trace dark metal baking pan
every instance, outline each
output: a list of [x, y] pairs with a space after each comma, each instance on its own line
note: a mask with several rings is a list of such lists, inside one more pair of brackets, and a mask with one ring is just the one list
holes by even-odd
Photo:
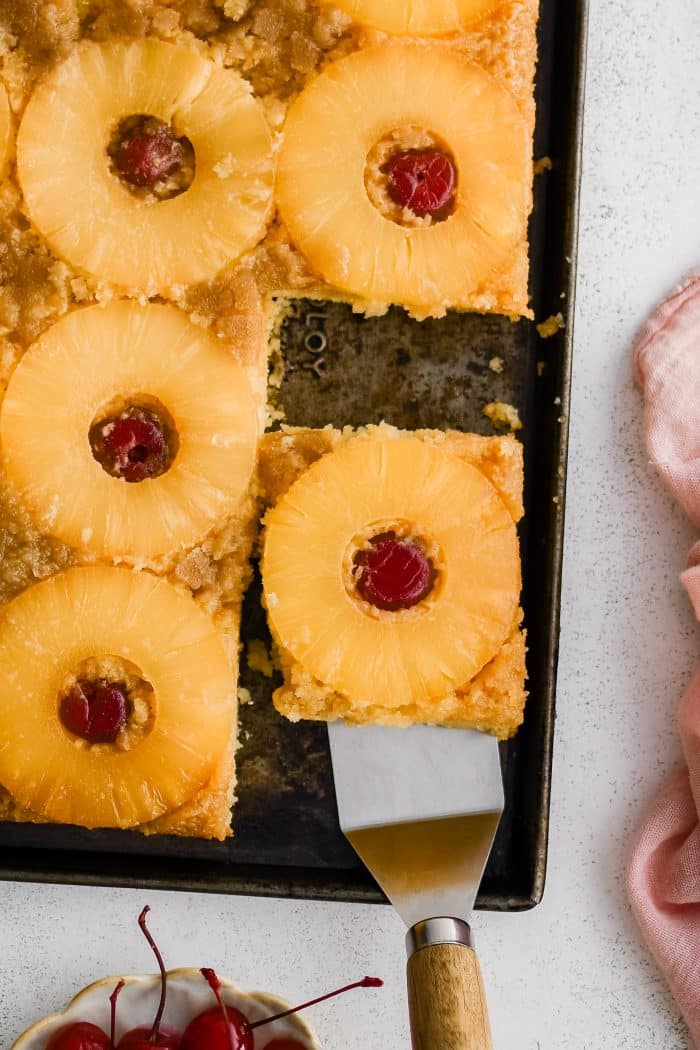
[[[567, 326], [549, 340], [540, 339], [533, 323], [496, 317], [452, 314], [441, 320], [416, 323], [398, 309], [381, 318], [363, 319], [341, 304], [297, 303], [282, 332], [288, 366], [281, 392], [289, 423], [303, 425], [357, 425], [384, 420], [406, 428], [430, 427], [493, 432], [481, 408], [495, 399], [516, 405], [522, 419], [526, 461], [526, 515], [521, 533], [524, 562], [524, 603], [529, 643], [529, 698], [524, 726], [516, 738], [501, 748], [507, 807], [477, 901], [484, 908], [511, 910], [530, 908], [541, 900], [545, 878], [557, 656], [574, 290], [587, 5], [585, 0], [542, 0], [536, 155], [551, 158], [552, 169], [538, 176], [531, 232], [532, 298], [538, 320], [562, 312]], [[0, 878], [231, 892], [381, 902], [382, 894], [339, 832], [325, 725], [309, 723], [290, 724], [276, 714], [270, 701], [273, 681], [248, 668], [243, 660], [242, 681], [255, 700], [241, 709], [242, 737], [234, 839], [225, 844], [50, 826], [0, 824]], [[244, 608], [244, 640], [267, 637], [256, 584], [252, 586]], [[488, 367], [494, 356], [504, 360], [502, 373]]]

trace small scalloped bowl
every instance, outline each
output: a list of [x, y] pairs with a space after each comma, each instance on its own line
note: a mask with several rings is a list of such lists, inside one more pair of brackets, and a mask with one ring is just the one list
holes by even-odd
[[[87, 987], [74, 998], [64, 1012], [39, 1021], [18, 1038], [10, 1050], [45, 1050], [48, 1040], [64, 1026], [80, 1021], [88, 1021], [101, 1027], [109, 1033], [110, 1013], [109, 996], [118, 982], [118, 977], [102, 979]], [[198, 969], [177, 969], [168, 972], [168, 994], [163, 1020], [163, 1027], [182, 1032], [194, 1017], [215, 1005], [213, 994]], [[117, 1040], [129, 1029], [142, 1025], [148, 1025], [155, 1015], [160, 993], [160, 976], [124, 976], [125, 986], [119, 998], [117, 1017]], [[288, 1009], [289, 1004], [265, 993], [244, 993], [228, 980], [222, 979], [221, 986], [225, 1002], [239, 1009], [252, 1022]], [[321, 1050], [312, 1031], [298, 1015], [292, 1015], [265, 1026], [256, 1033], [256, 1050], [263, 1050], [272, 1039], [289, 1038], [297, 1040], [307, 1050]]]

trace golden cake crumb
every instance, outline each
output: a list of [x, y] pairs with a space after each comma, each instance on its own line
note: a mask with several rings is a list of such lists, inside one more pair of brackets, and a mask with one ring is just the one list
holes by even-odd
[[273, 677], [274, 667], [271, 658], [264, 641], [257, 639], [253, 639], [248, 642], [246, 651], [247, 663], [249, 669], [260, 673], [269, 678]]
[[546, 320], [536, 325], [536, 328], [541, 338], [546, 339], [556, 335], [558, 331], [565, 327], [565, 320], [561, 312], [547, 318]]
[[482, 410], [483, 414], [489, 419], [495, 427], [508, 427], [512, 433], [522, 429], [522, 423], [517, 409], [512, 405], [498, 401], [494, 401], [484, 406]]

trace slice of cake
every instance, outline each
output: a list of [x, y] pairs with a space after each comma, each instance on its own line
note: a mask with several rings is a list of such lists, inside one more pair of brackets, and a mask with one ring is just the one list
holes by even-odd
[[236, 736], [236, 670], [212, 621], [184, 590], [150, 573], [93, 565], [69, 569], [25, 590], [4, 608], [0, 622], [0, 690], [4, 699], [0, 719], [0, 781], [10, 794], [0, 812], [15, 819], [44, 820], [94, 827], [134, 828], [175, 832], [187, 829], [202, 837], [224, 838], [229, 832], [233, 782], [232, 746]]
[[440, 316], [446, 309], [491, 310], [517, 315], [528, 313], [528, 218], [532, 203], [532, 132], [513, 95], [485, 70], [458, 51], [435, 43], [390, 41], [349, 55], [327, 67], [307, 85], [290, 109], [283, 132], [276, 187], [279, 211], [293, 242], [328, 286], [371, 310], [389, 302], [403, 305], [416, 316]]
[[151, 567], [172, 561], [173, 557], [195, 545], [241, 509], [249, 490], [262, 414], [246, 369], [233, 353], [174, 307], [125, 301], [73, 311], [49, 329], [17, 362], [0, 407], [1, 462], [10, 484], [38, 526], [78, 550]]
[[174, 289], [212, 277], [263, 238], [272, 212], [273, 157], [271, 133], [260, 101], [255, 99], [247, 82], [235, 71], [222, 68], [192, 48], [151, 38], [134, 41], [83, 42], [35, 88], [22, 118], [17, 138], [17, 170], [28, 213], [53, 250], [82, 272], [124, 288], [153, 294], [172, 295]]
[[288, 717], [396, 725], [424, 723], [477, 728], [507, 739], [522, 722], [525, 697], [525, 643], [520, 606], [521, 570], [516, 524], [522, 515], [522, 448], [515, 439], [426, 431], [410, 433], [382, 425], [359, 432], [289, 430], [264, 436], [259, 462], [262, 492], [270, 507], [266, 515], [262, 567], [265, 605], [285, 680], [275, 694], [275, 706]]

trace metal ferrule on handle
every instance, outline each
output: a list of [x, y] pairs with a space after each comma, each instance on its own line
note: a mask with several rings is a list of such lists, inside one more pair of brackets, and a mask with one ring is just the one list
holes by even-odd
[[474, 947], [472, 933], [469, 924], [460, 919], [448, 917], [433, 917], [419, 922], [409, 929], [406, 938], [406, 944], [407, 954], [409, 958], [423, 948], [429, 947], [440, 944], [454, 944], [463, 945], [470, 948]]

